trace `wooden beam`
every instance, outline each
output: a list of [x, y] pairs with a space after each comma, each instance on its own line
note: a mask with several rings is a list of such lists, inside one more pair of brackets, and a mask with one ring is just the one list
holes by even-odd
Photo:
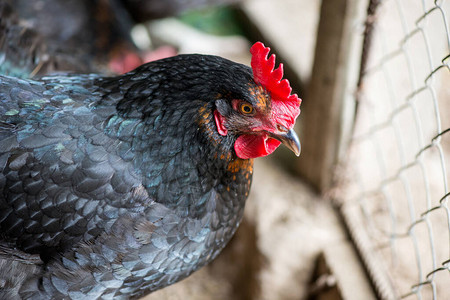
[[300, 118], [300, 139], [302, 143], [302, 155], [296, 162], [296, 171], [301, 175], [320, 192], [324, 192], [330, 188], [333, 182], [333, 173], [336, 165], [345, 152], [354, 122], [355, 104], [353, 93], [356, 92], [363, 37], [363, 26], [365, 19], [368, 0], [337, 0], [329, 1], [323, 0], [321, 6], [321, 10], [316, 43], [313, 69], [310, 83], [307, 91], [307, 95], [302, 104], [302, 114]]

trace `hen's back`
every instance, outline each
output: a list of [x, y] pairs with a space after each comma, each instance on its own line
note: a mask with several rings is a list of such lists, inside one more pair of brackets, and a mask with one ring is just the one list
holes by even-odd
[[[117, 214], [118, 202], [126, 200], [135, 179], [126, 172], [128, 165], [110, 150], [119, 143], [103, 132], [105, 117], [93, 112], [87, 104], [94, 100], [93, 91], [82, 86], [92, 81], [92, 75], [78, 77], [53, 77], [45, 82], [27, 81], [9, 77], [0, 77], [0, 227], [4, 241], [13, 243], [16, 247], [29, 253], [41, 253], [45, 249], [44, 255], [51, 255], [53, 251], [68, 248], [83, 237], [87, 240], [98, 235], [105, 221]], [[123, 185], [115, 185], [119, 182], [132, 184], [128, 189], [123, 189]]]

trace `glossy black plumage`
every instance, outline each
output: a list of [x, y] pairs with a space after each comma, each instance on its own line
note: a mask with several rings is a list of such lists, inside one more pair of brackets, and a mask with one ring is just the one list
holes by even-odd
[[0, 83], [0, 298], [58, 299], [63, 297], [74, 299], [111, 299], [134, 298], [178, 281], [214, 258], [231, 238], [241, 220], [251, 181], [252, 161], [237, 158], [232, 148], [236, 137], [232, 132], [226, 136], [218, 135], [213, 115], [217, 99], [228, 101], [239, 98], [254, 103], [252, 89], [256, 87], [249, 67], [214, 56], [184, 55], [150, 63], [122, 76], [106, 78], [95, 75], [72, 75], [48, 77], [33, 81], [1, 76]]

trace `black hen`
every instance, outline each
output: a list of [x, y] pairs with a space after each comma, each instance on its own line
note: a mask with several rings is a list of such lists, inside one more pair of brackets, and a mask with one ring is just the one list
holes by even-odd
[[130, 31], [134, 24], [119, 0], [42, 0], [38, 1], [18, 0], [0, 0], [0, 73], [13, 76], [30, 77], [34, 75], [43, 75], [58, 71], [83, 73], [97, 71], [123, 73], [139, 66], [142, 62], [138, 50], [132, 41]]
[[272, 72], [274, 60], [266, 60], [268, 49], [258, 42], [253, 48], [253, 69], [215, 56], [195, 55], [179, 56], [146, 64], [127, 74], [111, 78], [89, 75], [45, 77], [37, 81], [27, 81], [9, 77], [0, 78], [0, 299], [6, 299], [112, 299], [135, 298], [180, 280], [215, 258], [232, 236], [241, 220], [252, 177], [252, 158], [269, 154], [282, 142], [299, 155], [300, 145], [292, 128], [299, 111], [300, 100], [292, 94], [279, 69]]

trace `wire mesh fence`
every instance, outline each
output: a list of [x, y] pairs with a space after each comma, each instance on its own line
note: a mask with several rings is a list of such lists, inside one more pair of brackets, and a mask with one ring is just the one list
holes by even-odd
[[346, 173], [351, 174], [345, 188], [343, 211], [358, 248], [379, 293], [382, 298], [427, 299], [450, 299], [450, 193], [449, 189], [450, 159], [450, 3], [445, 1], [407, 0], [387, 0], [380, 2], [377, 12], [367, 20], [375, 24], [371, 44], [370, 54], [364, 68], [358, 91], [357, 117], [350, 147]]

